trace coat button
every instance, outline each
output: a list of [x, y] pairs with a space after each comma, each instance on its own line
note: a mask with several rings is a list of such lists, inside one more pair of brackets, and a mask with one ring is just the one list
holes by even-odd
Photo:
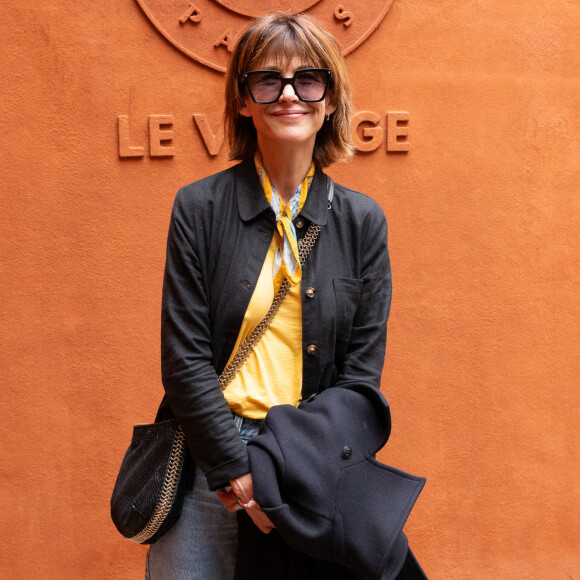
[[298, 218], [295, 223], [295, 227], [300, 229], [304, 227], [304, 221], [302, 218]]
[[309, 345], [307, 348], [307, 353], [311, 356], [313, 356], [317, 354], [318, 349], [316, 345]]
[[307, 289], [305, 293], [307, 298], [313, 298], [315, 294], [315, 288], [313, 287], [311, 287]]
[[344, 459], [350, 459], [352, 455], [352, 448], [349, 446], [344, 446], [342, 450], [341, 457]]

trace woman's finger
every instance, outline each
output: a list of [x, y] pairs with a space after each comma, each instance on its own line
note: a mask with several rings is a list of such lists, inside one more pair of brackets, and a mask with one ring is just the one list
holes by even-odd
[[246, 508], [246, 511], [254, 523], [263, 533], [267, 534], [271, 532], [275, 527], [274, 525], [265, 513], [256, 502], [252, 507]]
[[239, 504], [238, 499], [236, 495], [233, 491], [227, 491], [227, 488], [216, 491], [218, 498], [222, 504], [227, 510], [231, 512], [238, 511], [244, 509]]
[[253, 497], [253, 481], [251, 473], [249, 473], [230, 481], [230, 483], [233, 492], [240, 498], [243, 503], [248, 503]]

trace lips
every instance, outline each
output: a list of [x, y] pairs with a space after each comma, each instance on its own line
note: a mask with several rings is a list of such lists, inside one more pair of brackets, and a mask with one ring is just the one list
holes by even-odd
[[294, 119], [299, 118], [307, 114], [307, 112], [302, 110], [280, 110], [272, 113], [272, 115], [279, 118], [283, 118]]

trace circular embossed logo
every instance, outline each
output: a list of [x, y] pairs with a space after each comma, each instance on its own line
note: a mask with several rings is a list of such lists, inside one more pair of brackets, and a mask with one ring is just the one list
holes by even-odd
[[251, 18], [276, 10], [282, 10], [293, 13], [307, 12], [318, 19], [338, 40], [344, 55], [350, 53], [372, 34], [390, 9], [393, 0], [292, 0], [193, 0], [137, 0], [144, 12], [161, 34], [180, 50], [200, 63], [223, 72], [238, 33], [246, 26]]

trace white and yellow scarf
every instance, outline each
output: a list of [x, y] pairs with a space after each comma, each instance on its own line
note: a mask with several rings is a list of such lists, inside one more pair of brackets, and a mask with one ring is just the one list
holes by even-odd
[[263, 166], [260, 154], [256, 152], [254, 159], [257, 172], [267, 200], [276, 216], [276, 231], [280, 240], [274, 261], [273, 270], [274, 288], [276, 293], [285, 278], [294, 286], [300, 282], [302, 274], [298, 251], [298, 245], [296, 233], [293, 222], [303, 207], [316, 169], [313, 162], [308, 172], [302, 183], [298, 186], [289, 202], [285, 205], [279, 194], [275, 191]]

